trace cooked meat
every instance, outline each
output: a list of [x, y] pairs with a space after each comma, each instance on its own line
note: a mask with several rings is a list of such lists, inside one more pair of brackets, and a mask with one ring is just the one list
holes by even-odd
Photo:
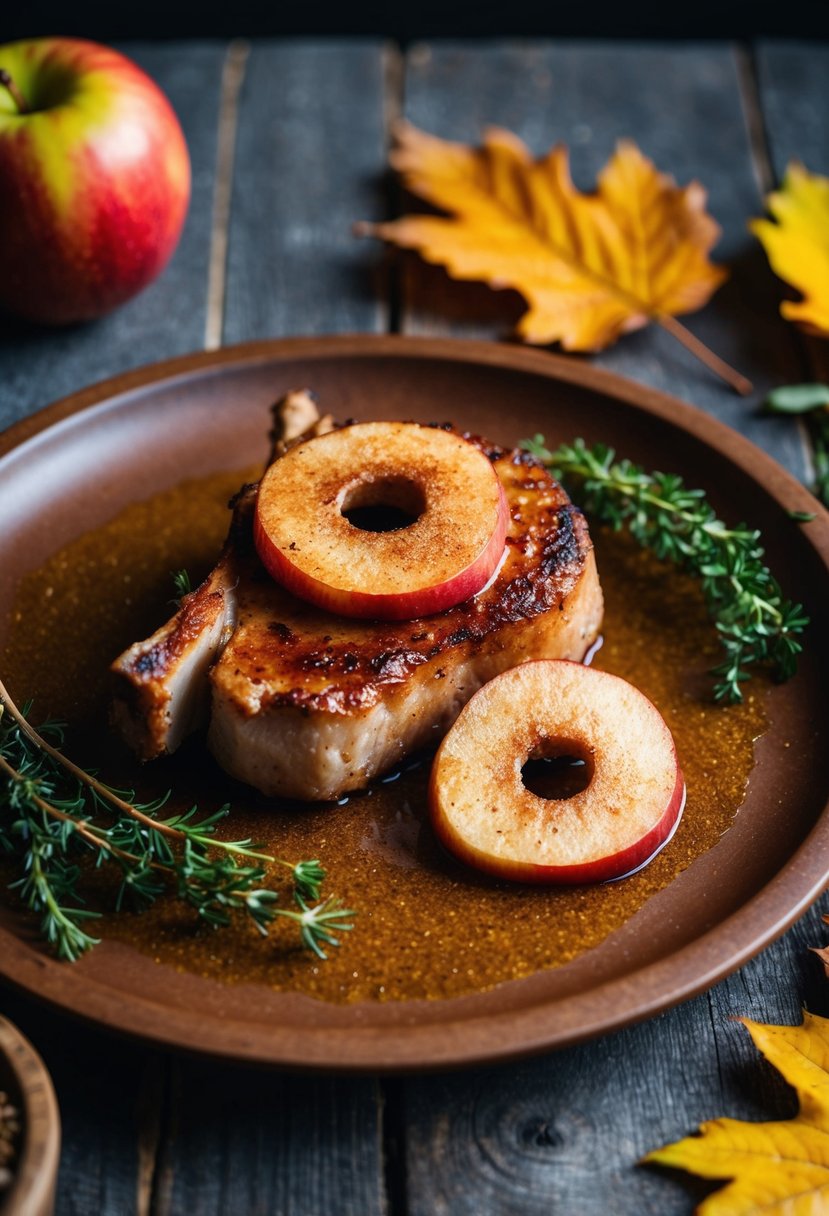
[[[271, 580], [257, 557], [251, 536], [256, 487], [246, 487], [236, 499], [229, 537], [217, 567], [205, 583], [187, 598], [174, 618], [147, 641], [133, 646], [113, 664], [119, 680], [116, 720], [126, 738], [144, 759], [172, 750], [210, 708], [209, 747], [227, 772], [270, 796], [327, 801], [364, 786], [413, 751], [438, 741], [476, 689], [499, 672], [532, 658], [582, 658], [598, 635], [604, 606], [585, 519], [550, 475], [525, 453], [497, 448], [478, 438], [466, 436], [487, 454], [503, 483], [512, 512], [504, 561], [490, 585], [475, 597], [436, 616], [403, 622], [362, 621], [332, 615], [294, 597]], [[276, 452], [288, 436], [275, 437]]]

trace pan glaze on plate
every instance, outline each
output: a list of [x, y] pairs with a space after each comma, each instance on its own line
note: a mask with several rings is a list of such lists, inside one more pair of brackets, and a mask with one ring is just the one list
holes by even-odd
[[[745, 519], [764, 530], [771, 567], [816, 620], [829, 593], [829, 518], [793, 479], [741, 437], [670, 397], [575, 362], [541, 353], [477, 343], [360, 336], [263, 343], [185, 358], [130, 374], [73, 396], [9, 430], [0, 440], [0, 507], [4, 524], [0, 541], [0, 641], [18, 579], [71, 539], [101, 524], [129, 504], [190, 478], [247, 465], [260, 454], [266, 408], [283, 390], [312, 384], [336, 417], [446, 419], [505, 443], [541, 430], [552, 445], [582, 434], [588, 442], [606, 441], [647, 466], [674, 470], [710, 490], [716, 506], [732, 520]], [[717, 844], [603, 944], [561, 967], [481, 993], [450, 1000], [331, 1005], [249, 984], [227, 986], [158, 965], [126, 944], [107, 941], [74, 967], [56, 963], [41, 946], [30, 920], [0, 907], [0, 974], [63, 1008], [116, 1029], [187, 1049], [281, 1065], [339, 1069], [411, 1069], [495, 1060], [578, 1041], [655, 1013], [700, 991], [743, 963], [792, 923], [825, 886], [829, 845], [829, 693], [823, 632], [813, 628], [797, 678], [770, 695], [771, 728], [760, 742], [749, 794], [733, 826]], [[792, 524], [785, 511], [818, 509], [818, 519], [804, 527]]]

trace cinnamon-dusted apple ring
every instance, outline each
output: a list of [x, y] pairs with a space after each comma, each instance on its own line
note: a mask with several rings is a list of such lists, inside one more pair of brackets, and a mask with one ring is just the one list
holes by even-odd
[[479, 592], [493, 575], [504, 552], [508, 515], [506, 496], [491, 463], [480, 449], [453, 432], [412, 423], [374, 422], [349, 426], [301, 443], [270, 466], [259, 487], [254, 528], [256, 548], [264, 565], [275, 579], [299, 597], [344, 616], [400, 620], [439, 613]]
[[[430, 806], [433, 826], [444, 845], [463, 861], [499, 877], [532, 883], [575, 884], [619, 878], [641, 867], [663, 847], [677, 826], [685, 802], [685, 786], [670, 731], [652, 703], [637, 689], [617, 676], [567, 661], [543, 660], [525, 663], [494, 678], [470, 699], [438, 750], [431, 775]], [[525, 786], [521, 771], [530, 758], [580, 758], [588, 770], [586, 787], [567, 798], [542, 798]]]

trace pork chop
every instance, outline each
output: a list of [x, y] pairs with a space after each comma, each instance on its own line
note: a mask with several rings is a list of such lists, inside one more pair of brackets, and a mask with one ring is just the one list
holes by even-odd
[[[435, 616], [402, 622], [356, 620], [327, 613], [291, 595], [271, 579], [255, 553], [252, 525], [257, 486], [245, 487], [236, 498], [228, 540], [214, 572], [182, 604], [175, 616], [150, 638], [129, 648], [112, 666], [119, 681], [113, 717], [125, 738], [144, 760], [175, 749], [185, 734], [209, 718], [208, 746], [225, 771], [268, 795], [307, 800], [331, 800], [364, 786], [414, 751], [438, 742], [473, 693], [493, 676], [531, 658], [581, 659], [598, 637], [604, 607], [587, 523], [546, 469], [524, 452], [500, 448], [478, 437], [464, 436], [488, 456], [502, 482], [511, 510], [504, 560], [489, 585], [476, 596]], [[300, 434], [276, 430], [273, 457], [331, 421], [318, 419], [312, 402]], [[290, 414], [297, 422], [296, 393], [276, 408], [278, 419]]]

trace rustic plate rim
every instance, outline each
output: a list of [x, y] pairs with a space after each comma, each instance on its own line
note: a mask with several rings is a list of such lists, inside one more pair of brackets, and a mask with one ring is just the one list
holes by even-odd
[[[67, 967], [36, 952], [12, 932], [0, 926], [0, 974], [12, 984], [75, 1016], [133, 1037], [190, 1052], [284, 1067], [316, 1068], [345, 1073], [471, 1066], [516, 1058], [586, 1040], [642, 1020], [693, 997], [737, 969], [782, 934], [826, 888], [829, 875], [816, 859], [829, 840], [829, 805], [787, 863], [746, 904], [680, 950], [694, 978], [676, 981], [673, 954], [636, 970], [638, 998], [633, 1002], [606, 1001], [612, 1008], [562, 1032], [549, 1022], [549, 1002], [539, 1001], [521, 1009], [470, 1017], [469, 1012], [428, 1025], [305, 1027], [300, 1037], [314, 1043], [314, 1053], [299, 1057], [292, 1039], [257, 1036], [258, 1023], [215, 1029], [211, 1021], [205, 1030], [197, 1011], [174, 1009], [143, 998], [126, 1008], [118, 1004], [119, 993], [85, 977], [66, 994]], [[596, 391], [685, 430], [745, 473], [788, 511], [813, 512], [808, 541], [829, 571], [829, 514], [813, 496], [769, 455], [726, 424], [672, 395], [566, 356], [481, 341], [361, 334], [263, 340], [184, 355], [143, 366], [105, 379], [62, 398], [8, 427], [0, 436], [0, 458], [73, 415], [157, 382], [171, 382], [212, 368], [296, 358], [395, 357], [434, 359], [526, 372]], [[622, 975], [588, 990], [591, 1008], [603, 994], [615, 994], [630, 977]], [[465, 1044], [446, 1032], [476, 1022], [479, 1032]], [[730, 950], [712, 951], [712, 945], [726, 937], [738, 942]], [[788, 892], [793, 876], [798, 879], [795, 903]], [[505, 1021], [513, 1032], [506, 1043], [500, 1037]], [[758, 911], [765, 930], [757, 933]], [[451, 1015], [452, 1000], [442, 1002]]]

